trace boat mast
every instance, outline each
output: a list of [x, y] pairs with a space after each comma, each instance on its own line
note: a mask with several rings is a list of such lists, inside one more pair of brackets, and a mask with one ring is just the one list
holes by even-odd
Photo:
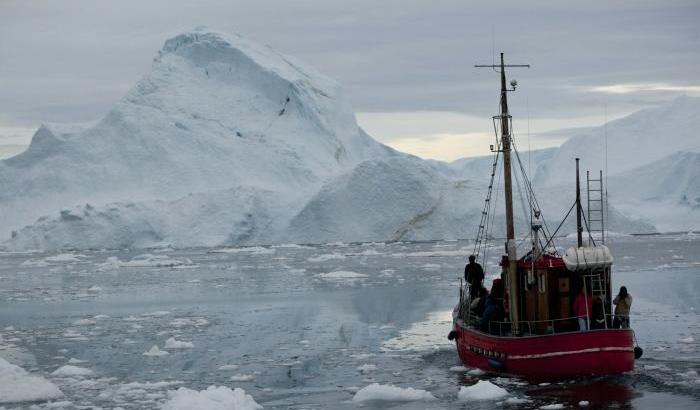
[[519, 309], [519, 293], [517, 269], [517, 259], [514, 226], [512, 192], [512, 184], [511, 161], [510, 153], [511, 149], [511, 118], [508, 111], [507, 94], [508, 91], [514, 91], [516, 83], [512, 82], [513, 89], [506, 88], [506, 82], [505, 67], [524, 67], [529, 68], [529, 65], [508, 65], [504, 64], [504, 54], [500, 52], [500, 65], [477, 65], [474, 67], [483, 67], [500, 68], [501, 85], [500, 112], [499, 118], [501, 122], [501, 148], [503, 155], [504, 186], [507, 235], [506, 250], [508, 260], [507, 283], [509, 299], [509, 313], [513, 334], [519, 334], [519, 322], [520, 318]]
[[576, 158], [576, 209], [577, 215], [576, 219], [577, 227], [577, 247], [580, 248], [583, 246], [582, 236], [583, 230], [581, 218], [582, 216], [582, 211], [580, 197], [580, 189], [579, 166], [579, 158]]

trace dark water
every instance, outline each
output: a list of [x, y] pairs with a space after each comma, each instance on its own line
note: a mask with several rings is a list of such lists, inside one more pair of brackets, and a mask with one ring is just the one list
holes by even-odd
[[[56, 383], [65, 394], [66, 407], [95, 406], [106, 408], [157, 408], [167, 397], [167, 391], [182, 386], [199, 390], [214, 385], [243, 388], [267, 409], [349, 409], [361, 406], [351, 400], [357, 390], [374, 382], [427, 390], [438, 399], [430, 402], [363, 402], [362, 408], [424, 409], [489, 408], [535, 408], [555, 404], [577, 409], [579, 401], [587, 400], [592, 408], [700, 408], [700, 237], [689, 235], [645, 237], [614, 237], [609, 244], [615, 256], [615, 286], [626, 285], [634, 298], [631, 321], [645, 354], [631, 374], [539, 385], [491, 374], [476, 375], [452, 367], [461, 365], [453, 345], [446, 340], [464, 259], [472, 249], [467, 242], [454, 242], [334, 245], [310, 247], [249, 248], [215, 253], [205, 249], [152, 251], [153, 256], [131, 265], [165, 264], [178, 266], [122, 266], [145, 251], [79, 252], [68, 255], [30, 254], [0, 254], [0, 356]], [[479, 380], [488, 380], [510, 391], [509, 397], [528, 400], [517, 405], [498, 401], [460, 402], [456, 396], [461, 386], [471, 386]], [[50, 374], [74, 357], [86, 362], [75, 364], [95, 372], [88, 377], [58, 377]], [[165, 341], [170, 337], [193, 343], [192, 349], [164, 349]], [[171, 354], [159, 357], [143, 356], [154, 344]], [[500, 253], [492, 251], [487, 276]], [[37, 403], [38, 408], [49, 408], [49, 403]], [[23, 408], [27, 403], [5, 407]]]

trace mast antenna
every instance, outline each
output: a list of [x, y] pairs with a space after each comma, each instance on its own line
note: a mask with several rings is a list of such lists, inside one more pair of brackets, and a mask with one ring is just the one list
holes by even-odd
[[504, 53], [500, 53], [500, 64], [482, 65], [475, 65], [476, 68], [491, 68], [500, 74], [501, 85], [500, 106], [500, 114], [493, 119], [501, 121], [501, 150], [503, 154], [504, 188], [506, 211], [507, 238], [506, 251], [508, 262], [507, 286], [509, 297], [509, 313], [513, 334], [519, 334], [520, 309], [517, 268], [517, 257], [514, 226], [512, 192], [512, 177], [510, 152], [511, 148], [511, 135], [512, 121], [508, 110], [507, 93], [516, 89], [517, 81], [511, 81], [511, 89], [507, 88], [505, 68], [530, 68], [530, 64], [504, 64]]

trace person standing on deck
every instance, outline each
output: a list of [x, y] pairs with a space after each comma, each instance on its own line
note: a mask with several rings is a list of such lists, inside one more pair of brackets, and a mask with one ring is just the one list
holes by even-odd
[[614, 298], [613, 303], [615, 305], [614, 314], [613, 328], [629, 328], [629, 315], [632, 302], [632, 296], [628, 294], [626, 286], [621, 286], [620, 290], [618, 295]]
[[469, 263], [465, 266], [464, 275], [465, 280], [470, 286], [470, 296], [472, 300], [477, 297], [480, 290], [481, 290], [484, 277], [484, 272], [482, 266], [476, 262], [476, 255], [469, 255]]
[[579, 293], [574, 300], [572, 308], [574, 313], [578, 319], [579, 327], [580, 331], [585, 331], [589, 329], [588, 324], [590, 320], [592, 311], [592, 295], [587, 295], [584, 288], [582, 287]]

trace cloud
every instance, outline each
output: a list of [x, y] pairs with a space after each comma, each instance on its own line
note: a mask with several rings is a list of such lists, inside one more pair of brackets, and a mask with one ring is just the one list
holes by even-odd
[[[688, 90], [672, 88], [686, 83], [695, 88], [700, 57], [696, 47], [700, 32], [700, 4], [695, 0], [591, 3], [505, 0], [496, 4], [458, 1], [352, 1], [307, 0], [299, 2], [267, 2], [203, 0], [196, 3], [173, 2], [168, 0], [104, 2], [83, 1], [7, 1], [0, 4], [0, 77], [0, 125], [35, 127], [46, 121], [69, 122], [94, 120], [105, 113], [148, 69], [154, 55], [168, 37], [200, 25], [241, 34], [305, 61], [342, 83], [357, 112], [455, 112], [482, 119], [463, 130], [435, 129], [422, 135], [473, 133], [483, 132], [498, 103], [498, 76], [488, 70], [473, 69], [475, 63], [491, 63], [494, 51], [505, 51], [507, 62], [533, 64], [530, 70], [510, 70], [509, 78], [518, 78], [520, 85], [513, 97], [513, 110], [523, 119], [526, 105], [531, 118], [548, 119], [596, 118], [606, 104], [610, 113], [626, 113], [665, 101]], [[663, 84], [662, 88], [616, 93], [600, 85]], [[412, 136], [394, 129], [392, 136]]]
[[646, 92], [678, 92], [692, 94], [700, 93], [700, 85], [674, 85], [666, 83], [642, 83], [640, 84], [616, 84], [603, 86], [591, 87], [590, 90], [592, 92], [612, 94], [622, 94]]

